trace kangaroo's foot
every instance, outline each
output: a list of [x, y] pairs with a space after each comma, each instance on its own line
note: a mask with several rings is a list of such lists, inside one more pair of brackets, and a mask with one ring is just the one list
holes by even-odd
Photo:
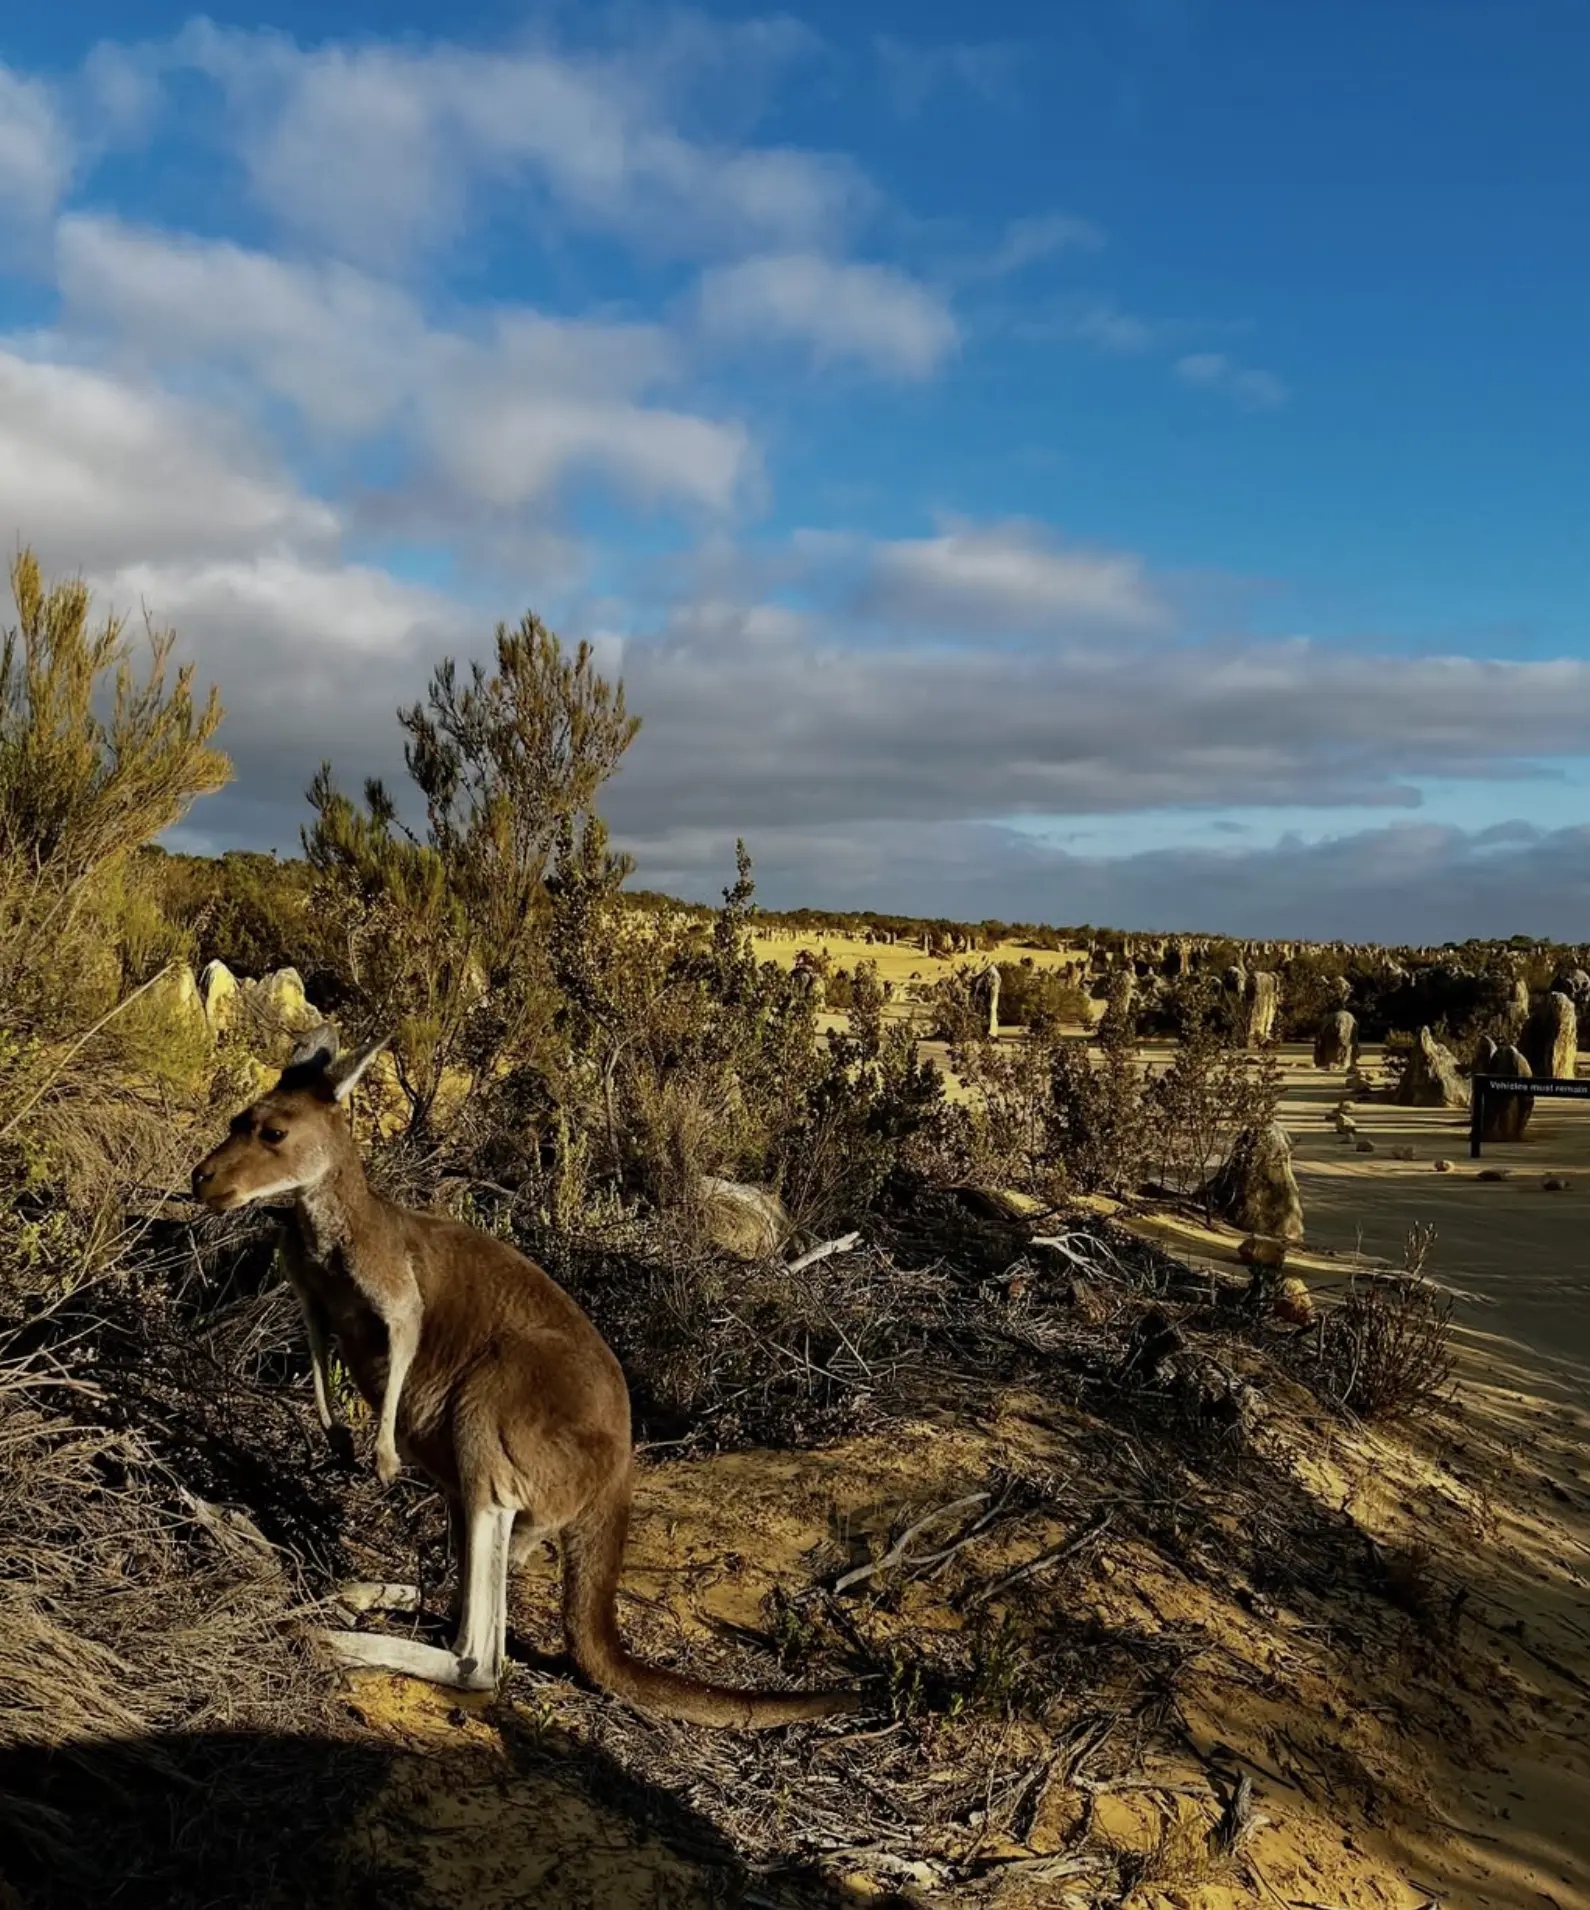
[[449, 1688], [470, 1691], [490, 1691], [497, 1685], [496, 1666], [461, 1656], [451, 1650], [372, 1632], [323, 1631], [319, 1635], [334, 1659], [343, 1669], [388, 1671]]
[[401, 1470], [401, 1461], [394, 1444], [378, 1444], [375, 1453], [375, 1469], [378, 1480], [382, 1486], [390, 1486], [397, 1478]]

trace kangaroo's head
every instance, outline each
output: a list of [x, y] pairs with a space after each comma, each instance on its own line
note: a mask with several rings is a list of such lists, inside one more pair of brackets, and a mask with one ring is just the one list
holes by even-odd
[[192, 1175], [193, 1195], [213, 1212], [226, 1212], [256, 1202], [285, 1200], [313, 1187], [349, 1158], [354, 1144], [342, 1107], [353, 1088], [387, 1043], [387, 1037], [341, 1057], [336, 1033], [324, 1025], [303, 1038], [274, 1087], [231, 1120], [228, 1137], [199, 1163]]

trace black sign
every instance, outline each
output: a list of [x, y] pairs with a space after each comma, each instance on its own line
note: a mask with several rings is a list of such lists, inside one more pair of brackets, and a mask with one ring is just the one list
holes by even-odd
[[1472, 1078], [1470, 1138], [1470, 1156], [1477, 1159], [1480, 1155], [1484, 1104], [1488, 1097], [1518, 1095], [1546, 1098], [1590, 1099], [1590, 1081], [1571, 1078], [1490, 1076], [1476, 1073]]
[[1590, 1080], [1551, 1077], [1531, 1078], [1491, 1076], [1474, 1076], [1475, 1095], [1528, 1094], [1553, 1098], [1590, 1098]]

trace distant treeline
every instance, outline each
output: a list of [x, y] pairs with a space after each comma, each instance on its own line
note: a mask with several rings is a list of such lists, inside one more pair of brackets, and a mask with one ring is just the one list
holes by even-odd
[[[313, 872], [306, 860], [253, 851], [227, 851], [213, 858], [149, 848], [142, 853], [168, 916], [193, 928], [204, 958], [216, 957], [241, 974], [258, 974], [303, 957]], [[940, 944], [967, 937], [981, 950], [1004, 944], [1049, 951], [1084, 944], [1109, 952], [1130, 940], [1158, 940], [1160, 936], [1083, 924], [1059, 925], [988, 918], [972, 923], [945, 917], [917, 917], [878, 911], [757, 908], [758, 923], [790, 934], [863, 938], [870, 932]], [[619, 898], [627, 909], [650, 914], [675, 914], [709, 922], [716, 905], [682, 900], [653, 889], [627, 888]], [[1556, 946], [1546, 939], [1519, 934], [1502, 941], [1473, 938], [1441, 945], [1456, 952], [1491, 949], [1546, 950]], [[1221, 949], [1235, 954], [1243, 944], [1236, 938], [1221, 938]]]

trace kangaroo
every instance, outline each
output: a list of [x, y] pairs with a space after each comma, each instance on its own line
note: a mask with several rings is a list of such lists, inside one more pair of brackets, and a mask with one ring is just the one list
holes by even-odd
[[[303, 1043], [274, 1088], [232, 1121], [228, 1137], [193, 1170], [194, 1196], [216, 1213], [291, 1195], [282, 1257], [305, 1319], [321, 1425], [332, 1426], [325, 1360], [333, 1335], [364, 1399], [392, 1407], [398, 1446], [443, 1491], [461, 1554], [458, 1625], [452, 1650], [359, 1631], [326, 1634], [339, 1663], [398, 1671], [464, 1690], [494, 1690], [504, 1669], [508, 1573], [550, 1538], [562, 1541], [564, 1630], [574, 1661], [593, 1683], [640, 1708], [686, 1722], [757, 1730], [861, 1709], [856, 1690], [792, 1693], [728, 1689], [647, 1664], [628, 1653], [618, 1630], [616, 1602], [634, 1483], [630, 1396], [620, 1364], [587, 1316], [545, 1271], [505, 1242], [448, 1218], [402, 1207], [370, 1189], [342, 1103], [377, 1048], [338, 1062], [336, 1037], [328, 1028]], [[383, 1307], [409, 1281], [419, 1306], [397, 1311], [415, 1330], [399, 1390], [392, 1383], [400, 1355]]]
[[[286, 1230], [281, 1244], [284, 1263], [299, 1303], [310, 1347], [315, 1403], [322, 1429], [330, 1434], [334, 1424], [324, 1309], [313, 1304], [314, 1285], [307, 1263], [336, 1268], [387, 1329], [388, 1357], [378, 1405], [375, 1468], [382, 1485], [391, 1485], [401, 1471], [395, 1433], [401, 1396], [419, 1344], [422, 1310], [420, 1290], [406, 1251], [386, 1251], [386, 1242], [356, 1239], [338, 1202], [318, 1199], [310, 1152], [262, 1101], [233, 1118], [228, 1146], [254, 1144], [257, 1163], [277, 1169], [264, 1182], [250, 1181], [246, 1195], [235, 1180], [226, 1181], [219, 1200], [208, 1200], [217, 1210], [294, 1195], [298, 1225]], [[314, 1083], [333, 1107], [344, 1102], [388, 1040], [372, 1042], [352, 1056], [338, 1058], [338, 1038], [328, 1028], [300, 1042], [277, 1087], [278, 1094], [295, 1082]], [[207, 1199], [196, 1173], [194, 1190]]]

